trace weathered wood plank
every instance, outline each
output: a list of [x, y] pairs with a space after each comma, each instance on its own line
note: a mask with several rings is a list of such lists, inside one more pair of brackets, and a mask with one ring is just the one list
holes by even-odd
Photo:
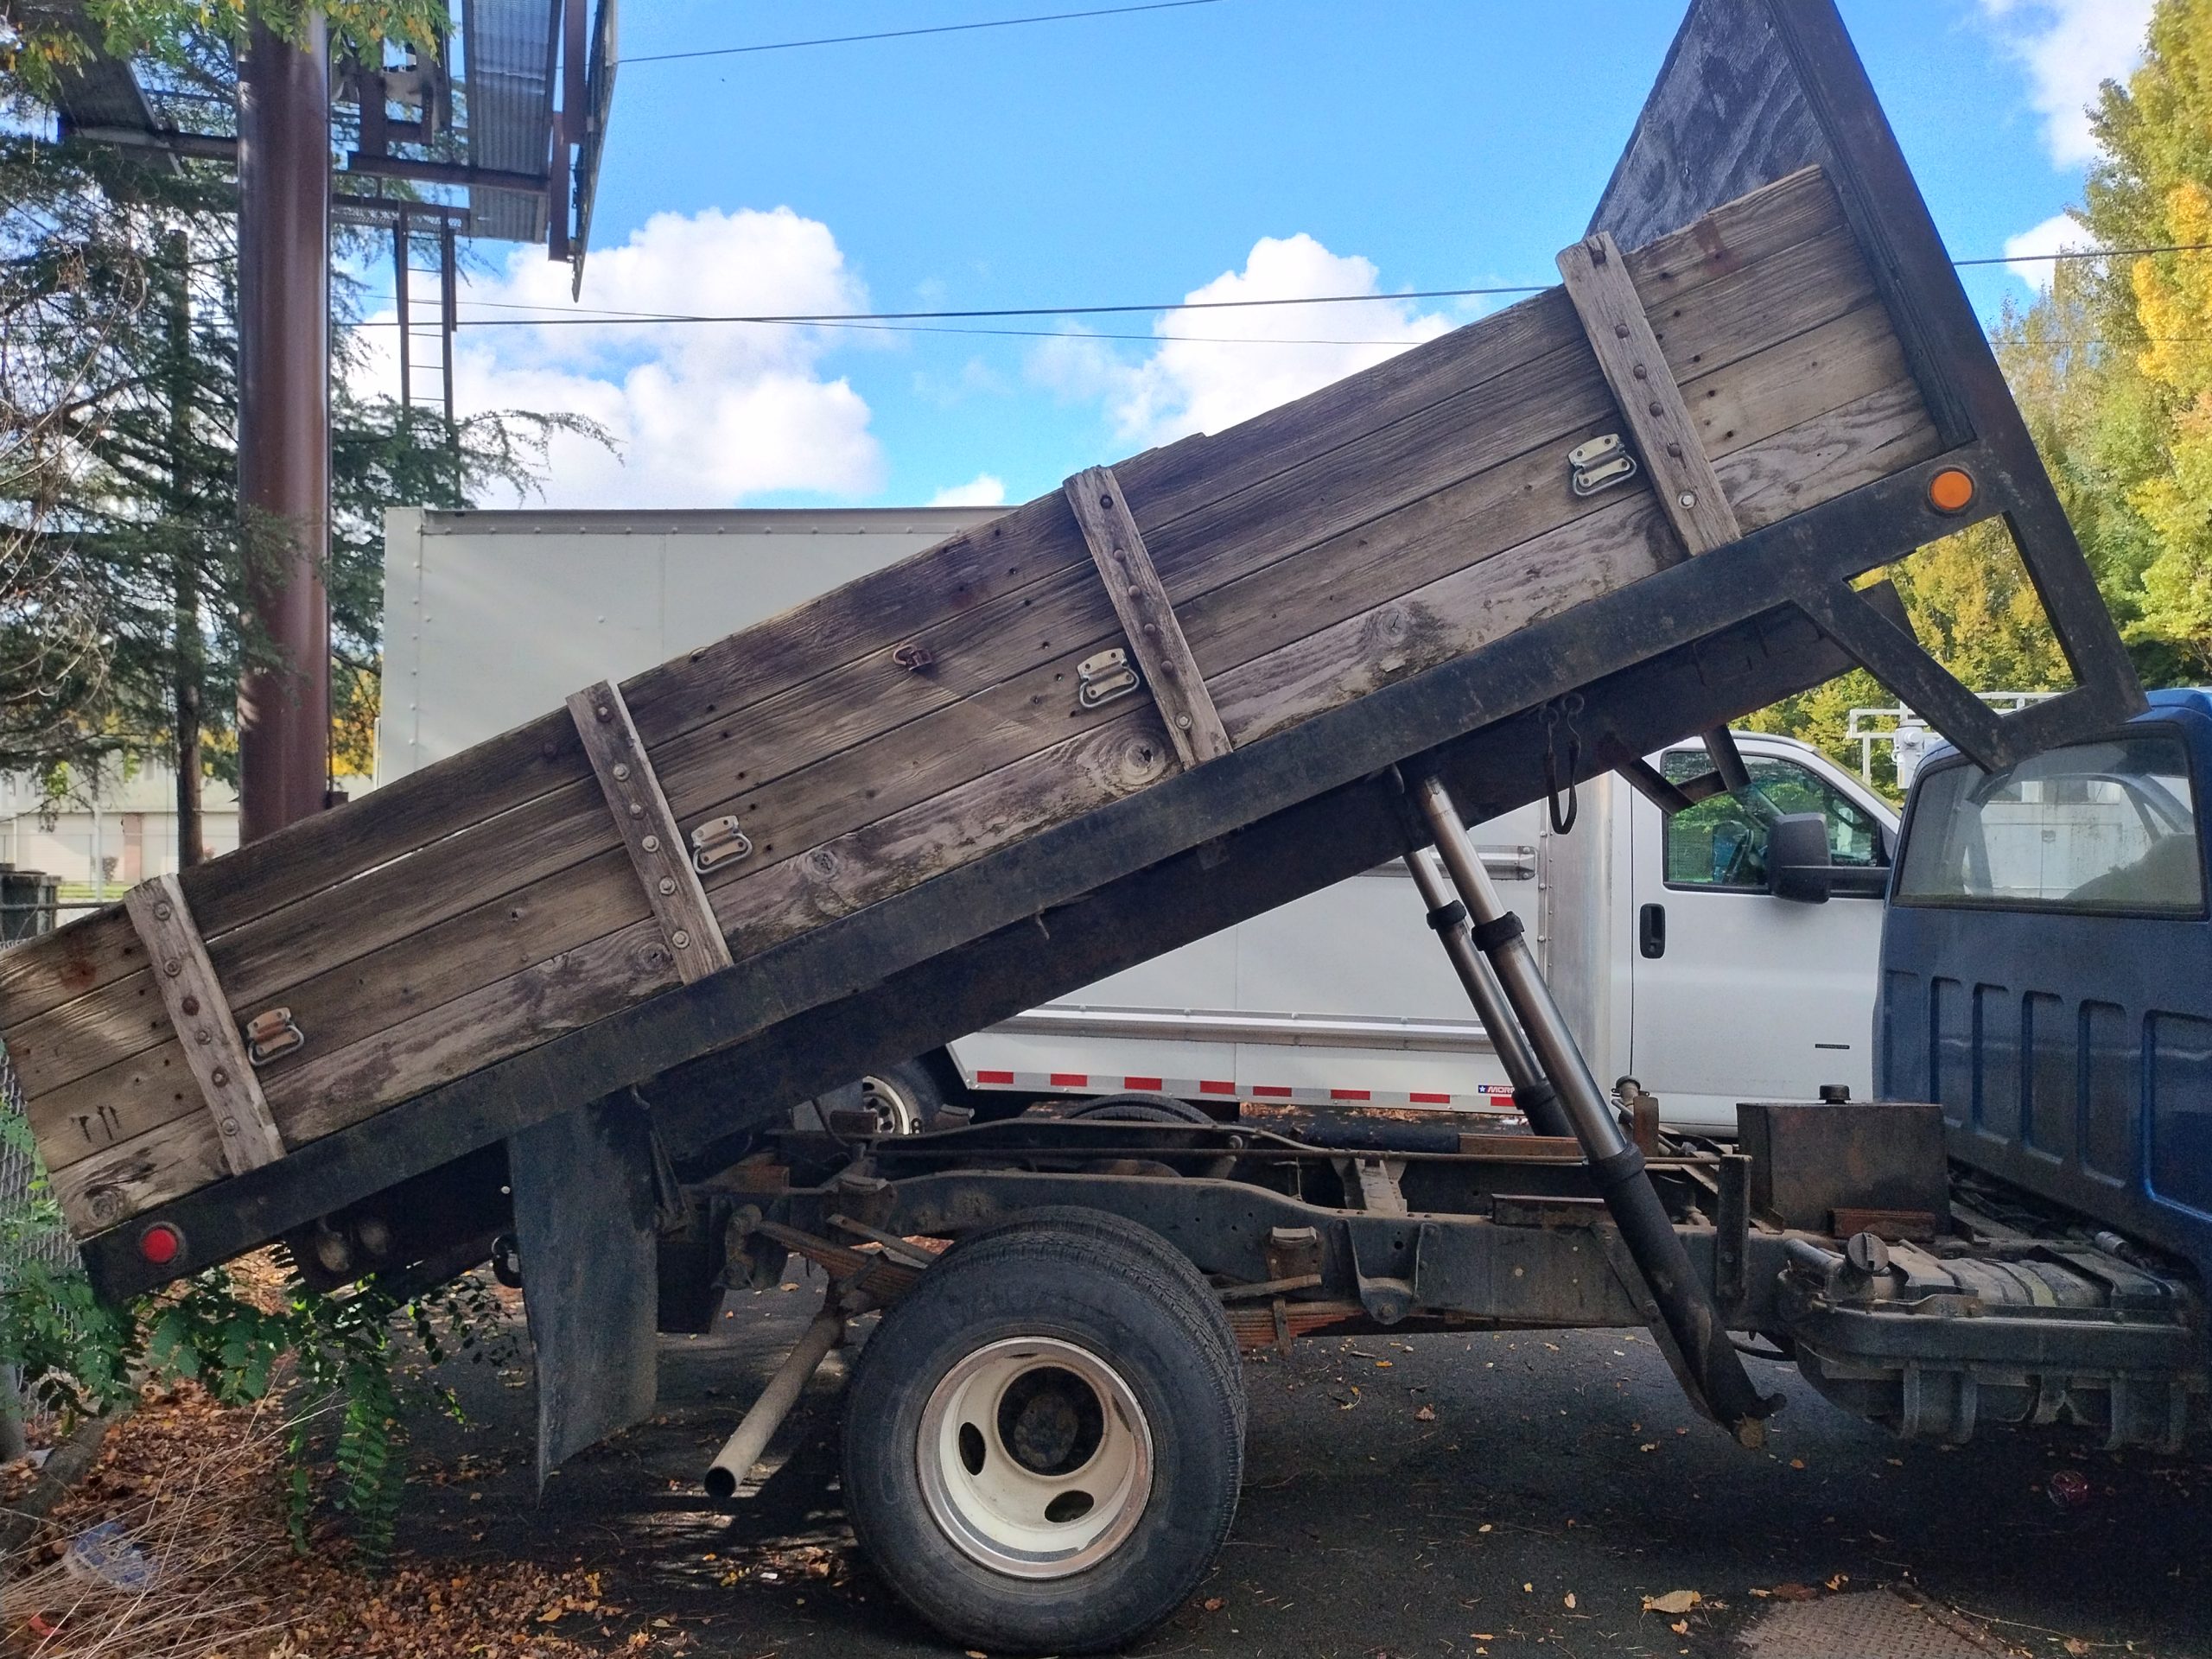
[[[1058, 574], [1065, 579], [1085, 555], [1060, 502], [1050, 498], [900, 566], [878, 573], [746, 632], [742, 655], [726, 641], [638, 677], [623, 688], [649, 747], [798, 684], [861, 652], [887, 657], [882, 618], [950, 609], [958, 616]], [[1165, 524], [1370, 434], [1400, 425], [1441, 400], [1495, 381], [1517, 364], [1573, 339], [1569, 309], [1553, 294], [1211, 438], [1187, 440], [1123, 464], [1122, 472]], [[211, 938], [296, 896], [293, 889], [334, 881], [580, 779], [585, 769], [572, 728], [539, 720], [472, 751], [474, 770], [442, 761], [333, 817], [294, 826], [270, 843], [287, 851], [282, 873], [257, 877], [264, 855], [215, 861], [190, 879], [205, 885]], [[1778, 184], [1752, 204], [1630, 257], [1653, 302], [1738, 276], [1754, 264], [1835, 234], [1837, 208], [1825, 182], [1810, 175]], [[332, 966], [331, 957], [296, 957], [319, 939], [372, 945], [390, 940], [315, 912], [263, 935], [270, 953], [297, 960], [303, 974]], [[412, 874], [403, 883], [417, 904], [452, 886], [475, 898], [480, 870]], [[1166, 552], [1150, 531], [1170, 591], [1180, 601], [1173, 532]], [[1724, 302], [1707, 344], [1714, 347], [1745, 321]], [[1209, 525], [1190, 525], [1190, 546], [1206, 550], [1221, 544]], [[347, 893], [369, 918], [397, 916], [387, 903]], [[0, 997], [0, 1016], [14, 1025], [33, 1010]], [[1464, 431], [1466, 410], [1429, 424]], [[916, 677], [905, 677], [908, 696], [921, 689], [950, 699]], [[655, 753], [673, 798], [675, 768]], [[1808, 262], [1817, 272], [1835, 264], [1826, 252]], [[1355, 474], [1380, 459], [1349, 457]], [[1519, 395], [1510, 387], [1491, 406]]]
[[[1239, 747], [1345, 702], [1348, 684], [1362, 694], [1463, 654], [1540, 618], [1669, 567], [1680, 557], [1669, 529], [1648, 492], [1628, 495], [1572, 526], [1554, 531], [1218, 677], [1217, 702]], [[1095, 769], [1079, 779], [1050, 750], [1048, 761], [1034, 755], [709, 893], [719, 918], [759, 949], [969, 861], [1017, 836], [1105, 803], [1124, 791]], [[1723, 469], [1748, 521], [1765, 523], [1933, 454], [1934, 435], [1909, 381], [1732, 455]], [[1817, 469], [1815, 491], [1800, 494], [1796, 480]]]
[[1699, 553], [1738, 539], [1738, 527], [1675, 377], [1664, 356], [1618, 247], [1602, 231], [1559, 252], [1556, 262], [1597, 361], [1636, 441], [1663, 512], [1691, 554]]
[[[879, 614], [871, 650], [850, 654], [861, 634], [821, 650], [849, 652], [842, 661], [805, 674], [807, 645], [794, 645], [785, 666], [795, 677], [783, 689], [753, 696], [779, 672], [714, 689], [705, 702], [669, 700], [669, 724], [692, 723], [666, 740], [700, 757], [698, 793], [686, 798], [642, 711], [637, 723], [679, 820], [689, 817], [706, 791], [727, 789], [732, 774], [740, 789], [760, 790], [762, 773], [795, 796], [802, 778], [811, 798], [824, 798], [823, 748], [850, 749], [854, 729], [898, 735], [917, 720], [928, 728], [903, 734], [918, 753], [931, 787], [964, 787], [951, 761], [937, 767], [945, 734], [960, 734], [949, 751], [980, 778], [1008, 770], [1008, 755], [1036, 755], [1063, 728], [1045, 713], [1084, 618], [1102, 612], [1082, 538], [1065, 502], [1051, 498], [1010, 516], [1027, 542], [1010, 556], [1002, 519], [992, 527], [990, 568], [1005, 557], [1006, 586], [929, 627], [968, 627], [977, 648], [958, 652], [954, 673], [940, 671], [950, 658], [936, 652], [936, 675], [915, 675], [891, 660], [902, 639], [887, 636]], [[1191, 488], [1189, 503], [1166, 502], [1160, 527], [1152, 524], [1153, 498], [1141, 495], [1147, 522], [1141, 534], [1157, 556], [1162, 594], [1179, 607], [1231, 583], [1259, 582], [1306, 572], [1318, 549], [1337, 554], [1406, 533], [1427, 499], [1464, 484], [1471, 473], [1522, 464], [1549, 440], [1535, 429], [1575, 430], [1571, 400], [1555, 396], [1573, 377], [1561, 372], [1578, 334], [1566, 308], [1557, 304], [1522, 308], [1511, 326], [1522, 346], [1535, 353], [1521, 365], [1476, 378], [1468, 364], [1459, 367], [1460, 390], [1438, 394], [1437, 357], [1402, 371], [1390, 382], [1407, 405], [1389, 420], [1345, 418], [1343, 430], [1302, 435], [1312, 464], [1293, 462], [1260, 445], [1249, 451], [1250, 467], [1268, 470], [1255, 481], [1224, 494], [1234, 467]], [[1847, 239], [1835, 235], [1830, 203], [1827, 230], [1808, 215], [1801, 234], [1762, 265], [1728, 258], [1726, 247], [1700, 250], [1688, 239], [1673, 252], [1703, 280], [1691, 284], [1664, 265], [1653, 265], [1652, 280], [1674, 308], [1662, 320], [1662, 350], [1681, 361], [1685, 375], [1729, 365], [1821, 327], [1864, 302], [1866, 282]], [[447, 866], [475, 856], [500, 867], [499, 842], [519, 842], [536, 856], [554, 836], [518, 834], [519, 823], [496, 821], [479, 827], [466, 848], [437, 845], [435, 871], [402, 871], [411, 859], [239, 926], [238, 950], [251, 969], [264, 962], [274, 974], [327, 976], [349, 969], [365, 976], [389, 966], [413, 943], [419, 919], [355, 953], [355, 945], [373, 936], [387, 912], [372, 896], [382, 878], [397, 900], [408, 893], [434, 892], [430, 929], [464, 913], [481, 936], [454, 931], [446, 941], [456, 957], [493, 961], [512, 949], [513, 934], [491, 925], [482, 886], [463, 887]], [[563, 829], [567, 819], [582, 817], [590, 791], [563, 785], [557, 812], [537, 798], [543, 830], [575, 837], [530, 878], [531, 886], [557, 884], [562, 872], [611, 848], [613, 840], [594, 805], [600, 834]], [[857, 791], [855, 808], [883, 820], [908, 782], [894, 775], [890, 789]], [[1504, 416], [1531, 410], [1527, 442], [1516, 449], [1509, 437], [1471, 456]], [[755, 715], [773, 705], [785, 727], [772, 746], [760, 747]], [[1748, 379], [1737, 401], [1775, 412], [1785, 405]], [[387, 1007], [393, 1033], [430, 1017], [416, 1005]], [[1605, 405], [1603, 384], [1586, 363], [1580, 391], [1595, 410]], [[339, 904], [365, 924], [361, 931], [332, 930], [325, 906]], [[1171, 449], [1125, 464], [1120, 476], [1126, 481]], [[942, 857], [963, 861], [956, 851], [915, 850], [919, 868]], [[464, 984], [464, 976], [441, 968], [435, 973], [441, 993]], [[945, 617], [942, 604], [909, 607], [907, 616]], [[1195, 632], [1189, 641], [1195, 661], [1214, 673]], [[1253, 650], [1273, 650], [1263, 626], [1249, 636]], [[748, 746], [733, 766], [725, 731]], [[1278, 606], [1267, 626], [1291, 626], [1293, 613]], [[1791, 296], [1778, 310], [1763, 282]], [[884, 696], [893, 671], [906, 696]], [[1673, 297], [1694, 287], [1700, 297], [1686, 308]], [[825, 745], [823, 716], [838, 730], [837, 741]], [[776, 844], [785, 859], [800, 848], [786, 837]], [[1408, 520], [1377, 536], [1374, 528], [1402, 515]], [[702, 652], [676, 668], [693, 669], [710, 652]], [[149, 1059], [136, 1068], [154, 1077], [161, 1069]], [[771, 631], [801, 616], [797, 611], [767, 626]], [[276, 948], [283, 935], [301, 949], [296, 952]], [[1285, 487], [1262, 490], [1256, 485], [1275, 477]], [[1071, 744], [1105, 728], [1067, 734]], [[733, 706], [747, 712], [744, 721], [727, 719]], [[522, 886], [512, 892], [525, 902], [537, 896]], [[1726, 306], [1726, 316], [1707, 306], [1708, 297]], [[1337, 591], [1339, 601], [1365, 597], [1355, 591]], [[695, 735], [711, 728], [717, 735], [712, 744]], [[762, 630], [741, 637], [749, 647]], [[1043, 577], [1039, 565], [1060, 562]], [[1545, 331], [1560, 343], [1542, 346]], [[1342, 613], [1324, 609], [1321, 620]], [[1233, 461], [1236, 451], [1215, 451]]]
[[[1085, 557], [1082, 547], [1032, 509], [1021, 509], [899, 565], [860, 579], [762, 625], [624, 682], [623, 689], [648, 748], [884, 648], [883, 618], [971, 609], [1065, 570]], [[245, 851], [188, 871], [183, 884], [211, 943], [243, 925], [315, 896], [584, 779], [587, 769], [570, 721], [556, 713], [384, 787], [338, 813], [302, 822]], [[1122, 463], [1119, 474], [1147, 505], [1147, 534], [1172, 595], [1182, 598], [1161, 530], [1206, 504], [1266, 482], [1366, 433], [1387, 428], [1554, 346], [1570, 311], [1561, 296], [1549, 293], [1216, 435], [1189, 438]], [[1630, 267], [1655, 318], [1673, 300], [1835, 230], [1840, 212], [1828, 184], [1810, 168], [1723, 207], [1697, 226], [1629, 255]], [[0, 1029], [12, 1030], [31, 1017], [135, 971], [119, 911], [85, 919], [0, 957]]]
[[688, 984], [732, 965], [731, 952], [708, 907], [695, 865], [618, 687], [609, 680], [571, 695], [566, 702], [621, 839], [683, 982]]
[[[707, 791], [676, 803], [680, 816], [728, 810], [757, 830], [758, 857], [721, 878], [732, 880], [1060, 739], [1084, 719], [1068, 693], [1073, 661], [1111, 636], [1091, 636], [1077, 652], [948, 706], [939, 702], [923, 728], [855, 745], [855, 728], [838, 722], [822, 731], [811, 697], [791, 693], [714, 731], [722, 741], [743, 741], [752, 760], [783, 743], [834, 753], [764, 790], [731, 799]], [[1395, 556], [1399, 535], [1386, 519], [1340, 537], [1332, 554], [1356, 548], [1368, 575], [1395, 583], [1379, 591], [1297, 557], [1261, 565], [1236, 593], [1236, 603], [1212, 607], [1208, 620], [1243, 626], [1251, 650], [1218, 658], [1227, 664], [1335, 619], [1347, 605], [1375, 602], [1440, 572]], [[438, 921], [414, 872], [398, 864], [350, 886], [344, 911], [326, 931], [302, 932], [305, 914], [290, 912], [239, 931], [226, 971], [267, 992], [253, 977], [263, 963], [296, 969], [384, 939], [385, 956], [415, 956], [412, 929]], [[1446, 524], [1430, 549], [1466, 561], [1532, 532], [1553, 510], [1560, 523], [1589, 508], [1566, 492], [1549, 448], [1518, 458], [1529, 475], [1506, 479], [1502, 494], [1457, 502], [1467, 527]], [[572, 857], [595, 842], [599, 809], [563, 792], [586, 817], [571, 837], [549, 836], [543, 803], [459, 838], [447, 855], [471, 845], [468, 897], [525, 874], [550, 881], [560, 852]], [[1807, 359], [1802, 345], [1788, 341], [1792, 356], [1782, 374], [1769, 373], [1760, 358], [1742, 359], [1696, 381], [1732, 410], [1775, 379], [1789, 390], [1767, 398], [1764, 417], [1780, 423], [1819, 410], [1828, 375], [1859, 366], [1853, 351], [1830, 347]], [[175, 1108], [164, 1068], [143, 1061], [111, 1066], [90, 1088], [68, 1087], [41, 1107], [42, 1120], [63, 1125], [101, 1093], [129, 1124], [156, 1119]], [[998, 668], [988, 648], [1007, 637], [1004, 618], [987, 613], [956, 620], [967, 639], [985, 650], [952, 649], [931, 666], [932, 696]], [[448, 947], [484, 962], [486, 976], [513, 970], [510, 918], [486, 907], [480, 944], [454, 937]], [[859, 719], [880, 721], [884, 701], [858, 676], [838, 693]], [[1052, 607], [1020, 639], [1032, 647], [1054, 644], [1045, 633], [1082, 620], [1080, 611]], [[416, 1000], [374, 999], [374, 980], [346, 980], [393, 1024], [420, 1008]], [[1095, 626], [1106, 620], [1088, 571], [1069, 572], [1070, 601], [1086, 600]], [[548, 951], [572, 947], [603, 917], [583, 912], [570, 936], [535, 940]], [[1533, 405], [1516, 399], [1484, 431], [1510, 431]], [[354, 1030], [362, 1015], [353, 1007], [319, 1011], [316, 1020]], [[1603, 385], [1593, 372], [1585, 374], [1586, 413], [1605, 406]], [[411, 984], [402, 962], [365, 957], [361, 965]], [[903, 684], [914, 677], [888, 663], [887, 652], [866, 666]], [[1459, 457], [1464, 467], [1510, 444], [1503, 439]], [[1302, 620], [1292, 598], [1304, 582], [1314, 605]], [[448, 969], [436, 982], [448, 991], [467, 988], [464, 977]], [[529, 849], [525, 870], [514, 864], [513, 845]], [[1194, 601], [1194, 617], [1209, 607], [1211, 589]], [[1402, 513], [1427, 513], [1433, 496]], [[1211, 658], [1215, 643], [1201, 630]]]
[[[1562, 454], [1592, 431], [1584, 428], [1310, 550], [1201, 594], [1179, 609], [1203, 671], [1211, 677], [1327, 625], [1515, 545], [1551, 526], [1569, 524], [1621, 499], [1615, 493], [1579, 499], [1570, 490]], [[709, 889], [752, 877], [781, 858], [908, 806], [1058, 738], [1080, 720], [1068, 692], [1074, 662], [1111, 636], [1082, 642], [1058, 661], [863, 743], [836, 749], [798, 772], [726, 800], [696, 799], [695, 810], [732, 812], [756, 831], [757, 861], [709, 880]], [[1726, 454], [1893, 385], [1903, 365], [1875, 314], [1833, 334], [1825, 328], [1694, 382], [1700, 404], [1709, 403], [1732, 422], [1720, 449]]]
[[1230, 753], [1231, 747], [1205, 687], [1205, 681], [1128, 504], [1122, 487], [1110, 467], [1096, 467], [1071, 476], [1062, 486], [1152, 698], [1160, 709], [1170, 742], [1185, 769]]
[[268, 1108], [234, 1016], [212, 965], [175, 875], [162, 875], [132, 887], [124, 905], [151, 962], [160, 994], [219, 1140], [225, 1165], [238, 1174], [283, 1157], [286, 1148]]
[[[346, 1046], [649, 916], [627, 855], [611, 849], [524, 893], [500, 895], [406, 938], [373, 957], [341, 964], [286, 990], [286, 1001], [311, 1040], [307, 1048], [263, 1070], [264, 1093], [276, 1092], [289, 1072]], [[34, 1103], [33, 1110], [50, 1173], [199, 1109], [180, 1046], [173, 1039], [51, 1090]]]
[[[1511, 558], [1474, 566], [1217, 677], [1217, 702], [1240, 747], [1331, 708], [1453, 658], [1527, 623], [1679, 562], [1679, 545], [1649, 492], [1567, 532], [1542, 536]], [[1939, 444], [1913, 385], [1908, 381], [1728, 457], [1719, 469], [1747, 529], [1770, 523], [1936, 453]], [[1608, 571], [1613, 580], [1600, 588], [1581, 564]]]
[[[420, 1090], [405, 1079], [490, 1064], [602, 1017], [617, 1007], [677, 983], [668, 949], [651, 918], [448, 1004], [418, 1020], [318, 1060], [271, 1083], [270, 1105], [291, 1144], [302, 1145], [339, 1126], [328, 1116], [336, 1103], [327, 1089], [334, 1073], [346, 1077], [347, 1100], [365, 1092], [369, 1111], [352, 1110], [348, 1122]], [[220, 1166], [212, 1126], [190, 1116], [106, 1148], [54, 1177], [54, 1191], [73, 1225], [87, 1230], [204, 1185]]]
[[[1166, 772], [1167, 747], [1155, 710], [1145, 709], [777, 868], [767, 880], [734, 884], [713, 896], [719, 918], [758, 949], [889, 896], [1021, 837], [1143, 787]], [[675, 982], [664, 959], [641, 963], [629, 989], [611, 988], [607, 963], [657, 938], [645, 922], [569, 955], [592, 969], [539, 970], [483, 990], [289, 1076], [271, 1090], [272, 1107], [295, 1142], [343, 1127], [446, 1076], [455, 1055], [516, 1053], [544, 1038], [537, 1022], [588, 1024], [605, 995], [620, 1000]], [[1224, 677], [1224, 717], [1282, 725], [1339, 703], [1345, 671], [1379, 670], [1378, 683], [1414, 673], [1573, 601], [1576, 561], [1535, 543], [1510, 557], [1457, 573], [1414, 596], [1421, 613], [1399, 601], [1312, 639]], [[1936, 439], [1910, 382], [1744, 450], [1723, 462], [1723, 477], [1747, 524], [1769, 522], [1932, 454]], [[73, 1205], [100, 1185], [128, 1186], [133, 1208], [191, 1189], [206, 1164], [193, 1147], [206, 1130], [191, 1117], [73, 1167], [56, 1185]], [[1672, 537], [1648, 493], [1618, 501], [1568, 534], [1609, 549], [1622, 578], [1662, 569], [1675, 555]], [[355, 1077], [371, 1078], [369, 1100], [358, 1100]], [[1371, 663], [1378, 638], [1387, 660]]]

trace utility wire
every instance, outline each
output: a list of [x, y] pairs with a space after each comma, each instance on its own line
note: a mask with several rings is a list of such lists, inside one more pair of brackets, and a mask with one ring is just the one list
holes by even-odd
[[1050, 14], [850, 35], [631, 56], [619, 60], [620, 66], [749, 54], [790, 49], [957, 33], [1097, 17], [1160, 11], [1221, 3], [1223, 0], [1151, 0], [1147, 3]]
[[[1380, 346], [1404, 344], [1403, 340], [1297, 339], [1115, 334], [1093, 331], [912, 326], [1003, 319], [1137, 315], [1290, 306], [1391, 302], [1426, 299], [1526, 296], [1547, 291], [1540, 285], [1491, 285], [1370, 295], [1314, 296], [1215, 301], [842, 314], [677, 314], [595, 308], [515, 317], [469, 317], [458, 320], [468, 327], [612, 327], [620, 325], [726, 324], [835, 327], [881, 332], [1028, 338], [1056, 338], [1284, 345]], [[2212, 242], [1955, 259], [1952, 265], [1963, 268], [2028, 263], [2212, 251]], [[544, 308], [528, 303], [469, 299], [461, 303], [475, 308], [539, 312]], [[396, 296], [365, 296], [372, 302], [396, 302]], [[1214, 0], [1172, 0], [1173, 4], [1210, 3]], [[359, 327], [399, 326], [397, 319]]]

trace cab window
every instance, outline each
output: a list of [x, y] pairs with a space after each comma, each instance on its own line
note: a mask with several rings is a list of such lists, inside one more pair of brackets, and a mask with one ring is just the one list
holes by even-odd
[[[1751, 785], [1747, 791], [1712, 796], [1663, 820], [1665, 880], [1669, 887], [1765, 892], [1768, 885], [1767, 837], [1770, 823], [1780, 816], [1818, 812], [1826, 822], [1832, 863], [1843, 867], [1874, 868], [1886, 861], [1880, 825], [1872, 815], [1800, 762], [1764, 757], [1745, 757]], [[1710, 761], [1701, 748], [1668, 752], [1662, 768], [1671, 782], [1682, 783], [1712, 771]]]
[[1897, 886], [1897, 902], [2195, 917], [2204, 912], [2204, 891], [2190, 770], [2183, 744], [2168, 735], [2133, 735], [2056, 748], [1995, 775], [1963, 762], [1927, 774], [1917, 788], [1910, 844]]

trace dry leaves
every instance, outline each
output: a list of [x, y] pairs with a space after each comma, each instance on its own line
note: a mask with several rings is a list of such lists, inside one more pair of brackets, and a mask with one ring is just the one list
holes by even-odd
[[[191, 1384], [149, 1393], [134, 1415], [111, 1433], [96, 1468], [58, 1507], [0, 1600], [0, 1647], [25, 1659], [450, 1659], [448, 1656], [496, 1653], [503, 1659], [578, 1659], [607, 1650], [602, 1634], [621, 1611], [607, 1602], [598, 1574], [511, 1562], [406, 1561], [373, 1579], [350, 1567], [342, 1540], [318, 1539], [318, 1554], [304, 1560], [291, 1554], [285, 1531], [282, 1449], [288, 1427], [276, 1408], [223, 1408]], [[62, 1564], [69, 1540], [103, 1521], [114, 1521], [155, 1569], [151, 1583], [137, 1592], [89, 1586]], [[683, 1651], [690, 1637], [666, 1629], [629, 1635], [623, 1651], [664, 1655]], [[551, 1629], [563, 1624], [596, 1641], [590, 1648]]]
[[1643, 1598], [1642, 1605], [1644, 1611], [1675, 1615], [1686, 1613], [1700, 1605], [1705, 1600], [1700, 1592], [1694, 1589], [1680, 1589], [1657, 1596]]

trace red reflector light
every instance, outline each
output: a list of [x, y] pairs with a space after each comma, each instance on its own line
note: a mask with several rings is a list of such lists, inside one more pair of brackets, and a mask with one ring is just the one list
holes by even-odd
[[143, 1258], [154, 1266], [165, 1266], [175, 1261], [181, 1253], [183, 1243], [181, 1234], [173, 1227], [166, 1224], [156, 1224], [143, 1230], [139, 1239], [138, 1247]]

